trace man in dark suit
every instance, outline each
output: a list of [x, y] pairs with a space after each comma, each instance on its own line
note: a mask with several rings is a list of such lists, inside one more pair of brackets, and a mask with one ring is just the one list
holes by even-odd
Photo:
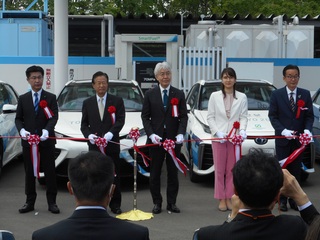
[[[298, 138], [293, 138], [294, 135], [299, 136], [302, 132], [312, 136], [311, 132], [314, 119], [312, 101], [311, 96], [309, 91], [298, 87], [300, 76], [300, 71], [298, 67], [294, 65], [288, 65], [283, 70], [283, 79], [287, 86], [274, 91], [271, 96], [269, 111], [269, 117], [272, 125], [275, 130], [275, 136], [284, 136], [285, 138], [275, 138], [276, 150], [276, 154], [279, 161], [288, 157], [294, 150], [298, 149], [301, 145]], [[303, 156], [303, 152], [298, 158], [287, 166], [288, 171], [300, 182], [301, 168], [301, 163]], [[283, 211], [287, 211], [287, 197], [281, 195], [280, 200], [280, 209]], [[297, 206], [293, 200], [289, 199], [290, 208], [297, 210]]]
[[[115, 166], [115, 170], [116, 174], [115, 179], [115, 186], [116, 186], [114, 195], [110, 204], [111, 211], [116, 214], [121, 214], [121, 199], [120, 178], [118, 175], [120, 172], [119, 156], [120, 152], [119, 138], [119, 134], [125, 122], [125, 109], [123, 100], [120, 98], [107, 93], [109, 77], [106, 73], [99, 71], [92, 76], [92, 85], [97, 94], [87, 99], [83, 103], [82, 111], [81, 130], [85, 138], [89, 139], [88, 146], [89, 144], [89, 150], [102, 151], [113, 159]], [[97, 146], [95, 141], [98, 137], [102, 137], [106, 139], [108, 145], [102, 149]]]
[[150, 166], [150, 189], [154, 205], [153, 212], [155, 214], [159, 214], [162, 210], [162, 197], [160, 189], [160, 182], [161, 171], [164, 160], [166, 160], [167, 172], [167, 210], [171, 212], [179, 213], [180, 209], [175, 205], [179, 187], [178, 176], [178, 171], [172, 158], [164, 149], [160, 142], [161, 140], [170, 139], [176, 141], [174, 152], [179, 159], [181, 146], [183, 142], [183, 136], [186, 130], [187, 122], [187, 111], [185, 97], [183, 91], [171, 86], [170, 87], [172, 74], [170, 65], [166, 62], [156, 64], [154, 71], [155, 76], [159, 83], [159, 85], [147, 91], [145, 95], [142, 112], [141, 114], [144, 128], [149, 138], [148, 143], [158, 144], [155, 146], [150, 148], [150, 155], [151, 159]]
[[110, 216], [106, 210], [112, 196], [114, 188], [113, 182], [114, 174], [114, 167], [113, 160], [108, 156], [96, 151], [89, 151], [89, 152], [78, 156], [78, 157], [70, 160], [68, 170], [69, 182], [66, 184], [71, 195], [75, 196], [76, 208], [73, 214], [68, 218], [57, 223], [34, 232], [32, 236], [32, 240], [49, 240], [53, 239], [66, 240], [77, 240], [81, 239], [86, 240], [126, 240], [130, 239], [139, 240], [149, 240], [149, 234], [148, 228], [124, 221]]
[[36, 135], [40, 136], [40, 142], [38, 145], [38, 150], [40, 154], [40, 166], [45, 175], [46, 188], [46, 194], [48, 206], [48, 210], [54, 213], [59, 213], [60, 211], [56, 204], [57, 186], [55, 170], [55, 164], [54, 153], [56, 140], [55, 139], [54, 128], [58, 119], [58, 107], [55, 95], [42, 89], [44, 72], [43, 68], [39, 66], [31, 66], [26, 71], [27, 80], [31, 87], [31, 91], [24, 94], [19, 97], [15, 121], [16, 126], [22, 138], [21, 142], [23, 149], [24, 166], [26, 175], [25, 178], [25, 193], [27, 197], [26, 202], [19, 210], [20, 213], [25, 213], [34, 210], [34, 206], [37, 196], [35, 182], [35, 176], [38, 174], [34, 172], [34, 170], [32, 162], [38, 158], [31, 154], [32, 148], [28, 141], [30, 135]]
[[284, 182], [284, 175], [279, 163], [276, 158], [258, 149], [252, 149], [252, 151], [236, 163], [233, 169], [233, 178], [235, 193], [239, 200], [239, 209], [234, 219], [229, 219], [221, 225], [203, 227], [196, 231], [194, 238], [200, 240], [233, 239], [242, 240], [252, 239], [267, 240], [271, 239], [276, 240], [283, 240], [287, 239], [304, 240], [307, 232], [307, 225], [300, 216], [286, 215], [280, 215], [276, 216], [272, 214], [272, 210], [276, 203], [280, 194], [280, 190]]

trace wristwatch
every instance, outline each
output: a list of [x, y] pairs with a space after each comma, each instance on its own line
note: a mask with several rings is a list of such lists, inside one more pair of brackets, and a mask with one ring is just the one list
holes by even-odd
[[229, 223], [235, 218], [232, 218], [230, 213], [229, 213], [227, 218], [226, 221], [228, 223]]

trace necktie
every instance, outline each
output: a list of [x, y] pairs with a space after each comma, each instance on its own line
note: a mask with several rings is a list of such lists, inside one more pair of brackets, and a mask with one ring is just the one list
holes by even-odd
[[34, 102], [34, 109], [36, 113], [38, 112], [39, 102], [38, 94], [36, 91], [34, 94], [35, 99]]
[[104, 109], [103, 98], [100, 98], [99, 101], [99, 112], [101, 120], [103, 119], [104, 111]]
[[290, 101], [291, 110], [294, 112], [295, 112], [295, 103], [293, 98], [293, 94], [295, 93], [291, 92], [290, 95], [289, 101]]
[[165, 88], [163, 91], [163, 100], [164, 108], [166, 108], [168, 101], [167, 91]]

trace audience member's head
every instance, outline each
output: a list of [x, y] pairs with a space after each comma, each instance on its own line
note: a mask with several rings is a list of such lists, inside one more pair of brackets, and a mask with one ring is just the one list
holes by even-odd
[[114, 171], [114, 166], [113, 162], [111, 158], [97, 151], [89, 151], [88, 153], [82, 154], [75, 158], [70, 160], [68, 168], [68, 175], [69, 179], [68, 186], [69, 192], [75, 196], [78, 205], [102, 205], [106, 207], [112, 194], [113, 189]]
[[283, 173], [279, 163], [276, 158], [258, 149], [251, 149], [252, 151], [240, 159], [235, 165], [233, 169], [233, 180], [234, 184], [235, 192], [246, 207], [254, 209], [263, 208], [269, 208], [277, 199], [279, 195], [280, 189], [283, 184]]

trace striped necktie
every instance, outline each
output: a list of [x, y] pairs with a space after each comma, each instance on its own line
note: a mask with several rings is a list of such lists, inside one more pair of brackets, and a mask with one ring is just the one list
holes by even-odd
[[290, 98], [289, 99], [292, 112], [295, 112], [295, 104], [293, 96], [294, 93], [292, 91], [290, 94]]
[[38, 94], [36, 91], [34, 94], [34, 99], [35, 97], [34, 102], [34, 109], [36, 113], [38, 112], [39, 102]]

